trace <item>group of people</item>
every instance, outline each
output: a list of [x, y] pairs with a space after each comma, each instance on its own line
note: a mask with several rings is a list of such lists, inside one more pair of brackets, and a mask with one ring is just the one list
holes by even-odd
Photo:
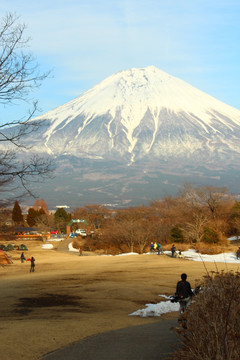
[[183, 254], [182, 253], [180, 249], [177, 253], [175, 244], [173, 244], [171, 248], [171, 255], [172, 257], [176, 257], [183, 258]]
[[153, 253], [157, 252], [159, 256], [161, 253], [163, 253], [162, 248], [160, 242], [156, 243], [155, 241], [155, 243], [151, 242], [150, 247], [150, 252]]
[[30, 268], [30, 272], [35, 272], [35, 258], [33, 256], [29, 259], [26, 259], [24, 253], [25, 252], [22, 252], [20, 257], [21, 263], [25, 263], [23, 262], [29, 260], [31, 265]]
[[[150, 252], [152, 253], [156, 253], [157, 251], [158, 255], [159, 255], [163, 253], [163, 250], [161, 245], [160, 242], [151, 242], [150, 247]], [[173, 244], [171, 248], [171, 255], [172, 257], [176, 257], [183, 258], [183, 254], [182, 254], [181, 250], [178, 250], [178, 253], [175, 244]], [[240, 254], [239, 255], [240, 257]]]

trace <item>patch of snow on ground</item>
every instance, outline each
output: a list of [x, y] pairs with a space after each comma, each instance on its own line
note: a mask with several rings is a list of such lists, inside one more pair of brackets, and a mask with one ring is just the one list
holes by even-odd
[[[166, 313], [177, 311], [179, 310], [179, 304], [177, 303], [173, 303], [169, 300], [165, 301], [162, 301], [156, 304], [145, 304], [146, 308], [138, 310], [128, 315], [134, 316], [147, 317], [156, 316], [160, 316]], [[164, 298], [168, 299], [171, 298], [165, 295], [158, 295]]]
[[55, 241], [58, 242], [65, 240], [65, 238], [63, 237], [59, 238], [51, 238], [46, 241], [53, 242]]
[[53, 245], [51, 244], [42, 244], [41, 247], [43, 249], [53, 249]]
[[211, 262], [215, 262], [234, 263], [239, 263], [239, 261], [236, 257], [236, 255], [234, 252], [217, 254], [213, 255], [203, 254], [197, 253], [195, 250], [191, 249], [190, 250], [182, 252], [184, 258], [190, 260], [194, 261]]
[[68, 247], [69, 251], [78, 252], [79, 252], [79, 250], [74, 248], [73, 249], [72, 242], [68, 244]]
[[240, 237], [238, 236], [234, 236], [227, 239], [230, 241], [236, 240], [240, 240]]
[[138, 255], [140, 254], [133, 252], [129, 252], [131, 253], [123, 253], [115, 256], [120, 256], [133, 255]]

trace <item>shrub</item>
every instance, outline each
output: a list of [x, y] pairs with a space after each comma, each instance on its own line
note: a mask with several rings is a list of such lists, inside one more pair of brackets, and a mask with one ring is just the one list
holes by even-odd
[[204, 231], [202, 241], [206, 243], [218, 243], [220, 240], [220, 238], [217, 232], [210, 228], [206, 227], [205, 226]]
[[195, 244], [194, 248], [196, 251], [197, 252], [203, 254], [207, 254], [211, 255], [223, 253], [224, 251], [224, 246], [216, 244], [208, 244], [208, 245], [205, 243], [198, 243], [196, 244]]
[[178, 226], [177, 225], [173, 227], [170, 234], [171, 241], [174, 243], [175, 242], [180, 243], [184, 242], [184, 238], [182, 229]]
[[239, 319], [240, 309], [240, 273], [224, 272], [207, 275], [202, 285], [202, 291], [196, 296], [195, 300], [184, 314], [186, 318], [186, 326], [180, 330], [180, 335], [182, 342], [182, 346], [179, 350], [175, 352], [171, 358], [174, 360], [197, 360], [201, 359], [208, 360], [240, 360], [240, 323]]

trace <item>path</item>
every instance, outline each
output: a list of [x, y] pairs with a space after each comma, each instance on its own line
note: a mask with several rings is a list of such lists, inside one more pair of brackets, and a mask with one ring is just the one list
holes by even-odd
[[72, 239], [67, 238], [63, 240], [64, 241], [59, 242], [57, 249], [57, 251], [65, 252], [69, 252], [69, 250], [68, 245], [74, 240]]
[[179, 341], [174, 330], [177, 324], [177, 319], [172, 319], [170, 320], [162, 320], [153, 324], [142, 325], [104, 333], [92, 336], [60, 350], [45, 355], [42, 359], [45, 360], [116, 360], [167, 360], [172, 353], [174, 348]]

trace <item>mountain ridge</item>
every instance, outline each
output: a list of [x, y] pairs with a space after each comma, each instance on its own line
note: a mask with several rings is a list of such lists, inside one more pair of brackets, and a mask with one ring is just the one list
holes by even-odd
[[173, 194], [185, 182], [193, 182], [199, 184], [210, 184], [229, 187], [231, 191], [237, 192], [240, 178], [240, 111], [195, 88], [191, 85], [152, 66], [144, 68], [125, 70], [112, 75], [75, 99], [32, 120], [42, 120], [42, 126], [27, 139], [26, 146], [31, 146], [31, 153], [46, 154], [56, 160], [56, 178], [36, 187], [40, 197], [52, 199], [57, 196], [58, 200], [67, 203], [66, 199], [76, 206], [86, 203], [115, 203], [132, 205], [144, 203], [167, 194]]
[[[150, 65], [149, 67], [122, 71], [109, 77], [75, 99], [37, 118], [48, 122], [47, 130], [41, 135], [46, 150], [49, 154], [64, 153], [93, 158], [104, 158], [110, 155], [111, 159], [117, 154], [131, 162], [150, 154], [155, 157], [176, 155], [183, 152], [183, 146], [185, 155], [201, 148], [203, 143], [208, 147], [210, 152], [216, 141], [223, 147], [228, 147], [240, 152], [240, 147], [234, 140], [234, 136], [240, 134], [240, 111], [213, 98], [183, 81], [168, 74]], [[57, 140], [57, 133], [61, 139], [61, 146], [56, 144]]]

